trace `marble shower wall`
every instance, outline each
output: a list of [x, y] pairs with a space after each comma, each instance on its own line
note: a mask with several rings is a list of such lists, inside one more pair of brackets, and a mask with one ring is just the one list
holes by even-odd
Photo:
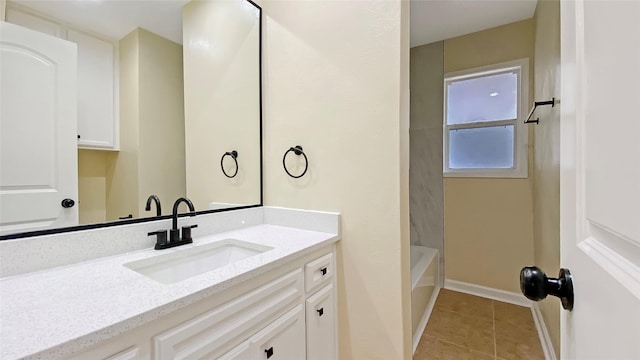
[[442, 264], [444, 245], [444, 224], [443, 177], [442, 173], [443, 159], [442, 129], [443, 107], [444, 44], [443, 41], [411, 48], [410, 57], [410, 87], [411, 91], [410, 122], [410, 198], [411, 244], [439, 249]]

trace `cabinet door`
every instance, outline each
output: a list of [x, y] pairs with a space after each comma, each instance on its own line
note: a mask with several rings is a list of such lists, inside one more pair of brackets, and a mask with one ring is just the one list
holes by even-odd
[[6, 21], [15, 24], [37, 31], [60, 38], [64, 37], [62, 26], [52, 21], [10, 7], [8, 7], [6, 11]]
[[[300, 268], [293, 271], [241, 296], [233, 299], [207, 312], [180, 325], [167, 330], [154, 337], [156, 360], [174, 360], [209, 359], [216, 358], [227, 351], [248, 340], [250, 335], [262, 330], [266, 324], [273, 324], [274, 319], [280, 319], [278, 316], [295, 306], [302, 307], [302, 276]], [[302, 342], [304, 347], [304, 315], [302, 315]]]
[[252, 356], [247, 359], [292, 360], [300, 360], [306, 358], [304, 313], [301, 303], [279, 318], [252, 337], [250, 339], [252, 350]]
[[136, 360], [140, 359], [139, 355], [140, 351], [140, 349], [136, 346], [131, 348], [130, 348], [119, 353], [109, 357], [104, 360]]
[[67, 34], [67, 39], [78, 44], [78, 146], [83, 148], [106, 149], [117, 149], [118, 145], [117, 136], [117, 104], [115, 100], [115, 48], [113, 43], [69, 28]]
[[307, 360], [327, 360], [336, 359], [335, 325], [336, 319], [333, 285], [329, 284], [307, 299], [306, 304], [306, 314]]
[[251, 359], [252, 354], [252, 350], [250, 342], [246, 341], [223, 355], [216, 360], [247, 360]]

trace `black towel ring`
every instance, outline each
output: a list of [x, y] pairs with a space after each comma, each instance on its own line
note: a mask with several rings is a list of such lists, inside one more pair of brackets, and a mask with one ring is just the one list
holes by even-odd
[[[282, 162], [285, 171], [290, 177], [295, 178], [300, 178], [305, 175], [308, 169], [308, 159], [301, 146], [297, 144], [297, 146], [289, 148], [284, 154]], [[289, 153], [290, 152], [294, 152], [294, 154], [299, 156], [301, 155], [304, 157], [305, 161], [305, 168], [303, 172], [299, 175], [292, 175], [288, 170], [285, 162], [286, 158]]]
[[[238, 171], [238, 160], [237, 162], [238, 152], [234, 150], [230, 152], [225, 152], [222, 157], [220, 163], [221, 169], [224, 175], [229, 178], [233, 178], [237, 175]], [[235, 171], [232, 176], [228, 174], [225, 170], [223, 165], [224, 159], [227, 156], [231, 156], [235, 163]]]

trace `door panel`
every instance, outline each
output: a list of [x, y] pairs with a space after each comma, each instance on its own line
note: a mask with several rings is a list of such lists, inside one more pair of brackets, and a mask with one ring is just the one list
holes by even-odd
[[[585, 116], [584, 165], [586, 185], [586, 216], [591, 226], [595, 226], [621, 239], [640, 245], [640, 170], [640, 140], [640, 122], [637, 115], [637, 108], [640, 97], [640, 71], [636, 70], [640, 62], [640, 48], [637, 44], [640, 33], [640, 5], [636, 2], [613, 2], [585, 1], [584, 6], [584, 60], [587, 67], [585, 73]], [[627, 46], [627, 41], [636, 46]]]
[[2, 22], [0, 30], [0, 75], [0, 176], [0, 234], [54, 227], [77, 225], [78, 221], [77, 207], [63, 208], [60, 203], [66, 198], [77, 200], [76, 103], [76, 48], [74, 44], [12, 24]]
[[561, 53], [562, 63], [561, 128], [561, 264], [572, 271], [575, 296], [574, 311], [564, 312], [561, 321], [562, 359], [640, 359], [640, 262], [640, 124], [636, 110], [640, 96], [640, 44], [637, 39], [640, 34], [640, 1], [561, 1]]

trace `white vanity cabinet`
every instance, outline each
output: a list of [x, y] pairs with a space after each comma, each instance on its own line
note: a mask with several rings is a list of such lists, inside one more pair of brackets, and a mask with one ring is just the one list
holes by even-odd
[[304, 359], [306, 354], [305, 343], [305, 320], [302, 305], [298, 305], [249, 339], [217, 359], [222, 360], [235, 360], [268, 359], [272, 360], [283, 359]]
[[140, 359], [139, 354], [140, 356], [140, 349], [136, 346], [133, 347], [125, 350], [119, 353], [109, 357], [104, 360], [135, 360]]
[[337, 358], [336, 353], [335, 331], [336, 323], [336, 310], [333, 284], [329, 284], [323, 288], [306, 300], [306, 331], [307, 353], [307, 360], [320, 360], [333, 359]]
[[78, 30], [58, 20], [37, 14], [29, 10], [11, 3], [7, 8], [6, 15], [6, 21], [12, 23], [70, 41], [78, 45], [78, 55], [77, 64], [78, 74], [77, 95], [78, 147], [89, 149], [117, 150], [119, 146], [118, 105], [118, 61], [117, 42]]
[[316, 360], [337, 359], [335, 331], [337, 318], [334, 291], [334, 254], [331, 252], [305, 264], [305, 285], [307, 297], [305, 305], [307, 356], [307, 360]]
[[86, 352], [70, 358], [74, 360], [83, 359], [157, 360], [198, 359], [273, 360], [336, 359], [336, 317], [334, 263], [334, 246], [331, 245], [271, 270], [176, 312], [160, 318], [120, 336], [105, 342]]
[[170, 329], [154, 337], [155, 355], [155, 360], [184, 359], [217, 358], [231, 348], [235, 348], [237, 344], [247, 340], [247, 334], [258, 333], [283, 314], [300, 305], [303, 296], [302, 285], [302, 275], [299, 268], [290, 273], [213, 309], [179, 326]]

